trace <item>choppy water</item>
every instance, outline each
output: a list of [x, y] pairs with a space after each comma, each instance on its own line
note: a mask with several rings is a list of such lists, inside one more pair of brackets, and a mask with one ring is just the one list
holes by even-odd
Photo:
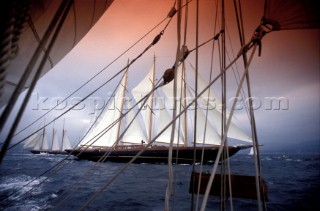
[[[106, 163], [96, 166], [96, 163], [88, 161], [77, 161], [72, 158], [68, 159], [68, 164], [57, 172], [53, 171], [47, 174], [42, 174], [47, 170], [65, 157], [60, 155], [34, 155], [24, 151], [23, 153], [9, 153], [0, 167], [0, 194], [1, 198], [0, 209], [9, 210], [41, 210], [45, 209], [68, 210], [77, 210], [118, 172], [125, 165], [117, 163]], [[261, 158], [263, 178], [267, 181], [269, 192], [269, 201], [267, 205], [267, 210], [319, 210], [320, 194], [320, 159], [318, 154], [262, 154]], [[167, 165], [143, 164], [133, 164], [102, 193], [86, 210], [164, 210], [165, 193], [167, 185], [168, 170]], [[172, 210], [190, 210], [191, 196], [188, 192], [192, 165], [176, 165], [174, 169], [176, 181], [173, 190], [174, 194], [171, 198], [171, 203]], [[254, 175], [252, 156], [244, 154], [238, 154], [230, 159], [233, 174]], [[257, 210], [256, 200], [234, 199], [234, 210]], [[207, 206], [207, 210], [219, 210], [219, 199], [215, 197], [210, 197]], [[210, 166], [204, 166], [205, 170], [210, 170]]]

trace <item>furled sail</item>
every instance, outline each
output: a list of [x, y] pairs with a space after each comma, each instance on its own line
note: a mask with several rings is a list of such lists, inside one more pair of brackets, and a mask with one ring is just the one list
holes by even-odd
[[272, 30], [300, 29], [313, 28], [320, 28], [319, 4], [319, 0], [266, 0], [265, 5], [263, 21], [266, 24], [272, 24]]

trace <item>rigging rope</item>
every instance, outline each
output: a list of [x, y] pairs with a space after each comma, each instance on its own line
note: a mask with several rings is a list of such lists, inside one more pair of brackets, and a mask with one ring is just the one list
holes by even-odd
[[47, 115], [60, 105], [68, 100], [69, 98], [80, 90], [94, 79], [103, 72], [114, 63], [130, 50], [135, 46], [148, 35], [153, 31], [167, 19], [167, 17], [161, 21], [154, 27], [150, 30], [127, 49], [123, 52], [106, 66], [103, 68], [97, 73], [92, 77], [84, 83], [78, 88], [71, 93], [64, 99], [63, 100], [58, 102], [57, 104], [45, 113], [31, 123], [27, 126], [15, 134], [15, 136], [21, 133], [32, 126], [33, 125], [38, 121]]
[[[266, 202], [264, 194], [264, 187], [262, 183], [261, 171], [260, 156], [258, 146], [259, 146], [256, 127], [254, 112], [252, 108], [251, 91], [250, 84], [249, 71], [246, 75], [247, 89], [249, 100], [249, 107], [250, 119], [253, 143], [254, 153], [254, 161], [256, 176], [256, 188], [258, 204], [258, 209], [261, 210], [261, 209], [266, 210]], [[239, 15], [238, 12], [237, 5], [235, 0], [234, 1], [234, 2], [236, 13], [238, 29], [240, 40], [241, 45], [244, 46], [245, 42], [245, 37], [243, 25], [242, 12], [241, 5], [240, 1], [238, 1], [239, 7]], [[261, 41], [262, 37], [268, 32], [263, 30], [262, 26], [259, 26], [256, 30], [256, 32], [259, 28], [262, 32], [260, 32], [262, 36], [259, 38], [260, 40], [258, 43], [260, 48], [261, 48]], [[243, 61], [245, 66], [247, 66], [247, 56], [245, 52], [243, 55]], [[255, 34], [250, 41], [255, 42], [253, 39], [256, 39]], [[261, 199], [262, 201], [262, 206], [261, 203]]]
[[[222, 139], [222, 142], [218, 152], [217, 155], [214, 165], [212, 169], [211, 175], [209, 179], [203, 200], [201, 208], [201, 211], [204, 211], [207, 203], [208, 197], [217, 168], [219, 159], [221, 156], [224, 146], [225, 142], [227, 138], [227, 133], [231, 122], [232, 114], [233, 116], [235, 106], [237, 101], [234, 101], [232, 107], [226, 126], [226, 129]], [[244, 81], [246, 73], [247, 73], [249, 68], [248, 68], [251, 62], [256, 49], [256, 45], [251, 45], [253, 48], [248, 64], [245, 69], [245, 71], [241, 79], [240, 84], [237, 90], [236, 95], [237, 96], [239, 95], [241, 88], [242, 85]], [[241, 55], [242, 54], [238, 54], [238, 55], [233, 61], [235, 62]], [[230, 67], [230, 64], [229, 66], [226, 67]]]
[[[197, 191], [196, 205], [195, 210], [198, 210], [199, 199], [200, 193], [201, 181], [203, 165], [204, 150], [204, 146], [202, 149], [202, 152], [200, 166], [200, 171], [199, 178], [200, 178], [198, 182]], [[211, 54], [210, 71], [209, 81], [213, 80], [212, 79], [213, 67], [213, 61], [215, 45], [215, 42], [212, 42]], [[203, 145], [205, 142], [207, 126], [208, 119], [209, 101], [207, 101], [206, 110], [206, 119], [205, 123], [204, 132]], [[217, 24], [217, 19], [218, 11], [216, 8], [215, 19], [214, 17], [215, 22], [214, 27], [214, 34], [216, 34]], [[207, 96], [209, 100], [211, 89], [208, 89], [208, 94]], [[218, 8], [218, 2], [220, 1], [216, 1], [216, 3], [215, 7]], [[193, 184], [195, 181], [194, 179]], [[191, 177], [194, 178], [196, 177]]]
[[[83, 205], [81, 209], [83, 210], [83, 209], [91, 204], [110, 184], [128, 168], [130, 164], [132, 164], [145, 150], [146, 149], [152, 145], [160, 135], [170, 127], [173, 123], [175, 121], [194, 104], [196, 100], [210, 88], [213, 84], [215, 82], [221, 77], [222, 73], [220, 73], [196, 96], [195, 97], [180, 113], [176, 115], [177, 116], [163, 128], [148, 144], [144, 146], [144, 148], [139, 151], [129, 162], [124, 165], [122, 169], [107, 182], [100, 190]], [[226, 67], [223, 72], [225, 72], [240, 58], [240, 54], [227, 66]]]
[[[33, 125], [38, 121], [51, 112], [56, 108], [63, 103], [73, 95], [79, 91], [81, 89], [104, 71], [125, 54], [135, 46], [142, 40], [159, 26], [168, 18], [169, 18], [169, 20], [165, 27], [163, 28], [162, 32], [164, 32], [168, 26], [171, 21], [171, 20], [176, 13], [176, 10], [172, 9], [171, 9], [166, 17], [150, 30], [133, 44], [127, 49], [112, 61], [106, 66], [103, 68], [97, 73], [87, 81], [78, 88], [71, 93], [64, 99], [63, 100], [58, 102], [57, 104], [45, 113], [31, 123], [27, 126], [15, 134], [15, 136], [21, 133], [32, 126]], [[181, 9], [190, 3], [193, 0], [191, 0], [184, 5], [183, 5]]]
[[[29, 89], [26, 95], [15, 119], [5, 141], [0, 154], [0, 164], [8, 148], [12, 138], [23, 114], [26, 106], [28, 102], [36, 83], [39, 78], [46, 61], [47, 58], [59, 33], [66, 18], [70, 8], [73, 3], [73, 0], [69, 0], [68, 2], [67, 0], [61, 4], [61, 15], [58, 16], [54, 18], [57, 22], [57, 26], [50, 42], [48, 46], [48, 51], [46, 51], [44, 56], [34, 76]], [[53, 22], [53, 26], [56, 25], [54, 20]], [[7, 106], [6, 108], [12, 109], [11, 108]], [[61, 16], [59, 23], [58, 20], [60, 17]], [[26, 81], [26, 78], [22, 78], [22, 80], [25, 79]]]
[[[174, 119], [176, 115], [177, 101], [176, 95], [177, 97], [177, 71], [179, 59], [180, 52], [181, 34], [181, 10], [179, 10], [177, 16], [177, 39], [176, 58], [174, 68], [174, 81], [173, 88], [174, 86], [173, 93], [173, 97], [174, 95], [173, 102], [173, 108], [172, 115]], [[169, 210], [170, 206], [170, 197], [172, 189], [172, 179], [173, 175], [172, 168], [172, 154], [173, 144], [175, 136], [175, 132], [176, 122], [174, 121], [172, 125], [171, 133], [171, 137], [168, 152], [168, 180], [166, 192], [165, 197], [165, 210]], [[181, 9], [181, 0], [177, 0], [177, 7]]]

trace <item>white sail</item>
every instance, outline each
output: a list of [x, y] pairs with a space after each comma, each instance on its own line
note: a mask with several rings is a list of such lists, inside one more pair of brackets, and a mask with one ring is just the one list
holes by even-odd
[[62, 144], [61, 151], [65, 151], [67, 149], [72, 149], [72, 147], [69, 139], [67, 135], [67, 131], [65, 130], [63, 130]]
[[[208, 89], [203, 95], [202, 94], [198, 101], [204, 111], [208, 108], [208, 120], [215, 126], [217, 131], [219, 135], [221, 135], [221, 131], [222, 113], [221, 108], [222, 102], [221, 100], [212, 89], [210, 89], [210, 94]], [[227, 137], [247, 142], [252, 142], [252, 141], [251, 137], [246, 134], [238, 127], [232, 122], [234, 122], [234, 118], [232, 118], [232, 120], [228, 130], [228, 134]], [[198, 75], [198, 87], [200, 91], [204, 90], [207, 85], [208, 85], [200, 75]], [[191, 64], [190, 66], [193, 73], [195, 72], [194, 67], [193, 68]], [[226, 110], [227, 116], [228, 119], [230, 114], [228, 110]]]
[[123, 98], [125, 93], [126, 79], [126, 74], [122, 80], [118, 88], [114, 97], [110, 102], [103, 116], [99, 122], [93, 130], [84, 138], [80, 144], [80, 146], [83, 145], [98, 146], [102, 147], [111, 146], [115, 143], [118, 137], [119, 128], [120, 120], [116, 124], [115, 121], [121, 117], [121, 109], [123, 102]]
[[[211, 145], [220, 145], [221, 141], [221, 111], [212, 108], [222, 102], [212, 90], [204, 93], [198, 100], [199, 105], [197, 111], [189, 108], [186, 113], [180, 116], [180, 124], [176, 123], [174, 139], [173, 143], [186, 146], [190, 145], [195, 141], [200, 144]], [[164, 128], [172, 119], [172, 109], [174, 101], [173, 90], [173, 81], [160, 88], [150, 96], [145, 105], [141, 108], [142, 102], [138, 105], [138, 109], [141, 109], [140, 113], [133, 122], [122, 138], [121, 143], [125, 145], [146, 143]], [[127, 75], [122, 80], [120, 85], [116, 91], [113, 103], [108, 105], [107, 110], [99, 122], [83, 140], [80, 145], [88, 145], [100, 147], [112, 146], [116, 141], [119, 135], [128, 125], [135, 116], [134, 110], [127, 114], [122, 120], [115, 123], [116, 120], [132, 106], [131, 101], [125, 101], [126, 92], [125, 88]], [[195, 96], [194, 90], [187, 84], [185, 76], [184, 64], [179, 66], [177, 73], [177, 115]], [[148, 73], [144, 78], [131, 92], [136, 102], [138, 102], [154, 88], [154, 82], [155, 62]], [[229, 138], [252, 142], [251, 138], [244, 133], [231, 122], [228, 134]], [[157, 138], [156, 143], [170, 143], [172, 127], [169, 127]], [[199, 76], [199, 89], [203, 90], [208, 84]], [[194, 116], [195, 112], [197, 112], [197, 129], [196, 140], [194, 140], [194, 127], [195, 123]], [[113, 125], [106, 133], [106, 127]], [[165, 95], [155, 98], [154, 96], [155, 94], [160, 95]], [[209, 107], [208, 115], [206, 120], [206, 111]]]
[[[122, 143], [125, 144], [138, 144], [147, 143], [147, 141], [148, 141], [138, 120], [138, 118], [134, 118], [135, 115], [134, 110], [131, 110], [126, 116], [123, 120], [121, 124], [123, 127], [123, 129], [127, 128], [132, 120], [134, 120], [133, 121], [130, 126], [125, 133], [122, 139]], [[125, 112], [131, 108], [132, 108], [132, 105], [130, 101], [126, 101], [125, 105], [126, 107]]]
[[[221, 112], [222, 102], [220, 98], [215, 92], [213, 89], [210, 89], [210, 94], [208, 89], [201, 95], [201, 99], [202, 98], [209, 102], [212, 107], [217, 110]], [[209, 84], [200, 76], [202, 75], [198, 74], [198, 88], [199, 92], [200, 92], [205, 89], [205, 87]], [[196, 71], [194, 67], [190, 64], [190, 70], [189, 68], [186, 70], [189, 70], [188, 74], [192, 76], [194, 76]], [[228, 110], [227, 113], [229, 113]]]
[[53, 129], [53, 137], [52, 146], [51, 150], [54, 151], [58, 151], [60, 150], [60, 146], [58, 138], [57, 131], [56, 129]]
[[49, 143], [47, 139], [46, 131], [44, 129], [43, 137], [42, 138], [42, 142], [41, 140], [42, 144], [41, 150], [47, 151], [50, 150]]
[[[199, 107], [197, 108], [199, 109], [195, 110], [190, 109], [189, 112], [191, 112], [191, 115], [193, 118], [191, 118], [191, 125], [195, 125], [194, 124], [194, 112], [197, 112], [196, 137], [196, 143], [202, 144], [219, 145], [221, 144], [221, 139], [219, 134], [214, 126], [211, 125], [210, 121], [207, 121], [206, 116], [203, 110]], [[191, 95], [192, 90], [191, 92], [190, 88], [187, 88], [187, 92], [191, 93], [189, 94]], [[193, 132], [194, 134], [194, 129]]]
[[[160, 133], [167, 125], [170, 121], [171, 123], [172, 118], [168, 112], [168, 110], [166, 109], [162, 98], [160, 97], [161, 98], [157, 98], [157, 104], [155, 122], [156, 134]], [[171, 134], [172, 128], [170, 125], [156, 140], [156, 142], [166, 143], [170, 143], [171, 138]], [[173, 143], [176, 144], [178, 143], [178, 139], [179, 141], [179, 145], [182, 145], [183, 143], [181, 135], [179, 137], [178, 134], [178, 130], [176, 129], [174, 133], [174, 139]]]
[[[131, 92], [136, 102], [138, 102], [153, 89], [154, 83], [154, 81], [155, 63], [153, 63], [152, 67], [144, 79], [136, 86], [131, 90]], [[147, 132], [147, 136], [149, 141], [153, 138], [152, 134], [153, 128], [152, 120], [153, 110], [154, 101], [153, 103], [153, 95], [150, 95], [150, 96], [142, 108], [143, 100], [138, 106], [138, 108], [142, 110], [140, 112], [143, 120], [144, 126]]]
[[37, 145], [38, 141], [39, 143], [40, 133], [38, 132], [34, 134], [28, 138], [23, 147], [23, 148], [27, 149], [28, 148], [33, 148]]
[[[177, 110], [176, 114], [178, 114], [184, 109], [188, 102], [188, 97], [189, 99], [188, 93], [185, 92], [186, 88], [185, 83], [185, 75], [183, 71], [184, 71], [184, 64], [183, 64], [178, 67], [176, 75], [177, 77], [177, 90], [176, 94], [177, 98]], [[187, 110], [186, 113], [180, 116], [180, 129], [182, 136], [185, 145], [192, 142], [192, 127], [190, 123], [192, 117], [190, 116], [191, 112]], [[162, 87], [161, 88], [168, 102], [166, 106], [171, 112], [174, 104], [174, 94], [173, 92], [174, 88], [174, 84], [175, 83], [171, 82]], [[187, 123], [186, 121], [187, 118]]]

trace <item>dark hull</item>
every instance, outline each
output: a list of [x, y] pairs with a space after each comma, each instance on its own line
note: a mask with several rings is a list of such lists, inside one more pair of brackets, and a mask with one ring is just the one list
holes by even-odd
[[65, 151], [53, 151], [39, 150], [31, 150], [31, 153], [36, 154], [61, 154], [66, 155], [69, 154]]
[[[107, 156], [109, 149], [77, 149], [73, 151], [70, 150], [66, 150], [67, 152], [72, 154], [80, 159], [103, 162], [109, 161], [112, 162], [127, 162], [131, 160], [142, 148], [136, 148], [134, 149], [130, 148], [130, 149], [125, 148], [123, 149], [115, 149]], [[168, 163], [168, 147], [152, 147], [145, 150], [133, 163]], [[173, 163], [184, 164], [192, 164], [194, 155], [194, 147], [179, 147], [178, 151], [174, 146], [172, 154], [172, 159]], [[203, 163], [211, 163], [215, 161], [219, 148], [217, 147], [205, 147], [204, 152]], [[228, 147], [229, 157], [237, 153], [243, 147]], [[196, 150], [196, 162], [200, 162], [202, 153], [202, 147], [198, 147]]]

